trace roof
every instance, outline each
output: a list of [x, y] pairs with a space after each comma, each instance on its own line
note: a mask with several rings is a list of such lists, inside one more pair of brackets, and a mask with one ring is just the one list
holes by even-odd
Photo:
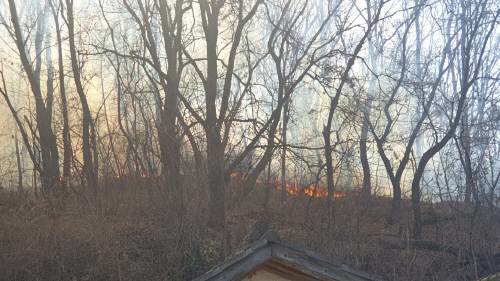
[[280, 242], [277, 236], [269, 235], [264, 235], [261, 239], [251, 244], [245, 249], [237, 253], [228, 259], [225, 262], [193, 280], [194, 281], [207, 281], [240, 280], [257, 269], [262, 268], [290, 276], [295, 276], [294, 280], [353, 281], [381, 281], [382, 279], [370, 275], [364, 272], [353, 269], [344, 264], [339, 264], [333, 263], [309, 251]]
[[479, 280], [477, 281], [496, 281], [500, 280], [500, 272], [497, 273], [486, 277]]

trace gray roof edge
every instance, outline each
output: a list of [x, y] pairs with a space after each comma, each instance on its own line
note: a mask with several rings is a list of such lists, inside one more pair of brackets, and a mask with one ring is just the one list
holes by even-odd
[[[217, 276], [223, 273], [227, 269], [232, 266], [241, 262], [249, 255], [263, 249], [268, 245], [269, 241], [266, 239], [260, 239], [253, 243], [248, 246], [244, 249], [237, 252], [228, 258], [221, 264], [208, 271], [200, 276], [199, 276], [192, 280], [193, 281], [217, 280]], [[268, 259], [272, 258], [270, 252], [267, 258]], [[258, 264], [254, 265], [257, 266]]]
[[[279, 237], [273, 233], [262, 235], [262, 238], [251, 244], [243, 250], [237, 252], [220, 265], [215, 267], [204, 274], [191, 281], [203, 281], [234, 280], [233, 278], [241, 277], [253, 271], [255, 267], [273, 258], [289, 264], [306, 273], [317, 275], [341, 281], [382, 281], [382, 279], [362, 271], [356, 270], [342, 263], [335, 263], [315, 253], [280, 241]], [[288, 254], [297, 256], [297, 261], [286, 257], [287, 253]], [[319, 266], [311, 266], [311, 263], [317, 263]], [[239, 265], [241, 265], [240, 268], [231, 268]], [[304, 266], [304, 264], [309, 264], [309, 266]], [[278, 254], [281, 250], [282, 254]]]
[[[333, 262], [326, 258], [316, 253], [288, 244], [280, 242], [275, 242], [271, 241], [273, 249], [272, 252], [273, 257], [281, 259], [285, 262], [292, 263], [299, 266], [304, 271], [315, 271], [312, 272], [329, 278], [338, 279], [339, 281], [348, 280], [379, 281], [384, 281], [380, 277], [371, 275], [363, 271], [357, 270], [343, 263]], [[275, 250], [279, 248], [285, 248], [289, 252], [295, 252], [303, 261], [291, 261], [291, 260], [281, 256], [277, 256], [278, 251]], [[307, 268], [307, 266], [302, 266], [307, 263], [307, 259], [311, 259], [315, 263], [319, 264], [322, 270], [311, 268]]]

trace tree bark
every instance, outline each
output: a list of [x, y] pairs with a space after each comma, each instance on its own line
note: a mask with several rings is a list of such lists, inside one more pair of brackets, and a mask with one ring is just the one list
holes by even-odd
[[368, 161], [367, 150], [367, 142], [369, 129], [366, 119], [363, 122], [360, 139], [360, 161], [362, 166], [363, 174], [362, 190], [363, 194], [367, 197], [371, 195], [371, 179], [370, 166]]
[[286, 99], [284, 103], [282, 122], [282, 143], [281, 166], [281, 178], [282, 198], [283, 201], [286, 197], [287, 193], [286, 186], [286, 164], [287, 142], [287, 131], [289, 116], [289, 109], [290, 99]]
[[205, 95], [206, 111], [205, 126], [207, 141], [207, 156], [209, 203], [209, 216], [208, 225], [216, 229], [223, 229], [225, 225], [225, 178], [224, 149], [222, 146], [220, 134], [218, 130], [217, 121], [216, 101], [218, 89], [217, 84], [218, 79], [217, 52], [218, 24], [220, 7], [218, 3], [204, 1], [200, 1], [203, 25], [205, 31], [206, 39], [207, 68], [206, 91]]
[[23, 169], [22, 164], [21, 155], [19, 147], [19, 143], [17, 135], [17, 132], [14, 136], [15, 147], [16, 159], [18, 174], [18, 186], [17, 188], [19, 193], [23, 194], [24, 193], [23, 182]]
[[164, 46], [167, 57], [166, 92], [164, 105], [161, 118], [161, 144], [160, 144], [163, 161], [166, 167], [168, 185], [170, 185], [170, 190], [174, 193], [173, 197], [177, 205], [177, 210], [181, 212], [184, 208], [184, 189], [182, 185], [180, 170], [180, 144], [176, 125], [178, 112], [179, 79], [178, 74], [178, 53], [181, 52], [182, 12], [182, 0], [176, 1], [175, 8], [175, 14], [178, 21], [171, 25], [169, 21], [167, 10], [167, 4], [165, 0], [159, 1], [161, 25], [164, 42]]
[[82, 136], [83, 162], [83, 171], [86, 180], [86, 184], [97, 194], [98, 177], [96, 169], [97, 165], [97, 154], [95, 154], [96, 138], [90, 109], [81, 79], [80, 65], [79, 65], [77, 52], [76, 48], [74, 26], [73, 0], [66, 0], [67, 19], [67, 23], [69, 35], [69, 41], [71, 64], [76, 88], [80, 101], [82, 109]]
[[64, 74], [64, 62], [62, 46], [61, 28], [59, 22], [59, 8], [56, 8], [51, 0], [49, 3], [51, 7], [55, 24], [57, 44], [58, 54], [58, 70], [59, 86], [61, 109], [61, 113], [63, 120], [63, 131], [62, 129], [63, 137], [63, 175], [61, 183], [63, 189], [66, 189], [68, 185], [71, 178], [71, 165], [73, 152], [71, 143], [67, 103], [66, 88]]
[[[23, 68], [28, 78], [33, 95], [35, 99], [35, 103], [37, 127], [39, 134], [39, 139], [42, 158], [42, 166], [40, 170], [42, 185], [42, 190], [44, 194], [49, 194], [57, 189], [59, 178], [58, 153], [56, 138], [53, 132], [50, 120], [50, 116], [47, 110], [42, 94], [40, 83], [39, 69], [41, 64], [41, 57], [37, 56], [35, 69], [34, 70], [26, 51], [14, 0], [9, 0], [9, 5], [14, 31], [14, 37]], [[42, 37], [43, 29], [37, 29], [37, 36]], [[36, 41], [37, 49], [41, 49], [41, 39]]]

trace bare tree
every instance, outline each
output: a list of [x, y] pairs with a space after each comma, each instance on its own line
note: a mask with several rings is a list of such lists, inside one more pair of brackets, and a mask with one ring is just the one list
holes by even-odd
[[[416, 17], [420, 12], [421, 7], [416, 5], [409, 19], [405, 24], [400, 44], [401, 48], [398, 75], [399, 75], [394, 86], [390, 91], [388, 99], [384, 101], [383, 112], [385, 119], [385, 125], [377, 119], [377, 126], [383, 125], [383, 130], [382, 134], [378, 134], [375, 126], [366, 114], [365, 116], [377, 146], [377, 150], [382, 160], [392, 187], [393, 196], [391, 213], [389, 223], [399, 224], [401, 213], [401, 179], [409, 161], [412, 148], [416, 138], [423, 123], [425, 116], [421, 116], [418, 122], [411, 130], [411, 134], [406, 140], [403, 156], [399, 162], [395, 172], [387, 150], [392, 149], [387, 146], [388, 138], [399, 115], [393, 116], [391, 112], [391, 107], [397, 103], [397, 96], [408, 72], [407, 53], [408, 35], [411, 27], [414, 22]], [[430, 95], [429, 101], [427, 105], [430, 106], [441, 77], [444, 73], [444, 58], [442, 58], [439, 74], [439, 78], [435, 81], [433, 91]], [[400, 226], [399, 232], [403, 231]]]
[[[455, 116], [450, 117], [450, 125], [441, 138], [436, 138], [434, 144], [424, 152], [415, 172], [412, 182], [413, 233], [414, 239], [420, 239], [422, 235], [422, 222], [420, 204], [420, 199], [421, 195], [420, 184], [426, 165], [433, 157], [437, 153], [441, 150], [454, 135], [462, 117], [470, 88], [477, 80], [483, 62], [483, 58], [487, 44], [497, 22], [500, 11], [489, 11], [488, 1], [484, 1], [477, 3], [470, 3], [462, 0], [460, 8], [462, 9], [458, 15], [460, 23], [460, 36], [459, 43], [461, 62], [460, 87], [458, 93], [458, 97], [457, 106], [455, 110]], [[481, 48], [474, 48], [477, 44]], [[424, 111], [428, 111], [428, 108], [424, 107]]]
[[66, 8], [65, 20], [67, 25], [72, 71], [77, 92], [79, 97], [82, 110], [82, 133], [83, 155], [83, 173], [84, 173], [87, 185], [96, 192], [98, 187], [98, 156], [96, 152], [96, 136], [94, 124], [91, 112], [83, 85], [81, 71], [81, 64], [77, 53], [74, 15], [73, 0], [65, 0]]
[[[12, 29], [8, 28], [9, 32], [16, 44], [23, 69], [30, 83], [32, 93], [35, 100], [36, 118], [36, 125], [39, 136], [39, 140], [42, 157], [42, 162], [39, 170], [42, 181], [42, 189], [47, 194], [58, 189], [59, 173], [57, 141], [52, 129], [51, 116], [51, 103], [46, 104], [42, 94], [40, 73], [42, 62], [41, 52], [42, 48], [44, 33], [44, 15], [40, 16], [36, 23], [37, 28], [35, 36], [35, 49], [37, 53], [35, 59], [35, 66], [31, 62], [31, 58], [27, 57], [29, 53], [25, 46], [25, 39], [22, 34], [21, 25], [17, 13], [16, 5], [15, 1], [9, 1], [10, 15], [12, 23]], [[26, 146], [30, 146], [28, 138], [23, 136], [23, 140]], [[7, 98], [6, 88], [4, 86], [4, 98]], [[12, 115], [16, 110], [10, 106]], [[23, 126], [19, 120], [18, 127]], [[35, 162], [33, 166], [38, 166]], [[36, 159], [32, 156], [32, 160]]]
[[[218, 114], [217, 112], [218, 82], [218, 61], [219, 57], [218, 48], [218, 41], [221, 11], [223, 12], [225, 1], [222, 0], [209, 2], [205, 0], [201, 0], [199, 4], [201, 16], [201, 21], [206, 43], [206, 75], [196, 66], [199, 77], [202, 82], [205, 93], [205, 104], [206, 110], [205, 117], [202, 124], [206, 135], [207, 147], [207, 162], [210, 218], [209, 219], [209, 225], [219, 229], [223, 227], [225, 223], [225, 187], [227, 178], [224, 153], [227, 143], [223, 142], [227, 139], [221, 135], [224, 128], [231, 128], [223, 125], [231, 120], [226, 120], [229, 111], [228, 107], [230, 98], [235, 65], [238, 48], [243, 37], [243, 32], [245, 27], [253, 17], [262, 1], [258, 0], [250, 5], [250, 10], [245, 14], [244, 10], [245, 2], [241, 0], [236, 3], [236, 23], [230, 44], [229, 42], [230, 49], [225, 72], [223, 76], [222, 92], [220, 102], [221, 106]], [[223, 135], [229, 134], [227, 129]]]
[[64, 67], [63, 48], [62, 44], [61, 27], [59, 21], [59, 16], [62, 9], [62, 2], [59, 2], [56, 7], [55, 3], [51, 0], [49, 4], [51, 8], [55, 26], [58, 56], [58, 74], [59, 82], [60, 104], [63, 121], [63, 172], [62, 185], [64, 189], [69, 183], [71, 176], [71, 163], [73, 154], [70, 133], [68, 110], [68, 104], [66, 91]]
[[[329, 196], [329, 202], [331, 202], [333, 198], [334, 186], [334, 169], [332, 157], [332, 150], [333, 152], [331, 137], [333, 118], [345, 85], [349, 83], [349, 74], [364, 44], [377, 22], [379, 21], [384, 2], [379, 2], [376, 6], [376, 11], [371, 20], [369, 20], [362, 36], [356, 45], [352, 54], [350, 54], [345, 67], [342, 71], [340, 75], [339, 85], [336, 88], [333, 95], [330, 100], [330, 104], [326, 121], [323, 129], [323, 133], [326, 169], [327, 185]], [[367, 8], [371, 10], [372, 6]]]

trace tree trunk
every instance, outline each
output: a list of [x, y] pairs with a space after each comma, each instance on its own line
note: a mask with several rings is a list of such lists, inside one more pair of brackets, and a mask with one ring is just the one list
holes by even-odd
[[95, 137], [95, 132], [93, 128], [93, 121], [81, 79], [80, 68], [76, 49], [74, 27], [73, 4], [73, 0], [66, 0], [67, 18], [67, 23], [69, 35], [69, 42], [71, 61], [75, 84], [82, 108], [82, 136], [83, 162], [83, 172], [85, 176], [87, 186], [93, 189], [94, 193], [97, 193], [98, 176], [96, 172], [97, 159], [97, 155], [94, 155], [93, 151], [95, 151], [96, 144]]
[[63, 120], [63, 169], [62, 188], [66, 189], [69, 183], [71, 177], [71, 173], [72, 149], [70, 135], [69, 123], [66, 92], [64, 74], [64, 65], [61, 32], [59, 22], [58, 13], [53, 5], [52, 1], [49, 2], [51, 6], [55, 23], [57, 43], [58, 53], [58, 64], [59, 86], [60, 95], [61, 101], [61, 112]]
[[365, 119], [363, 122], [360, 139], [360, 161], [362, 166], [363, 172], [362, 193], [368, 198], [371, 194], [371, 181], [370, 166], [368, 161], [367, 150], [367, 141], [369, 128], [368, 127], [368, 123]]
[[326, 171], [327, 185], [328, 197], [327, 195], [328, 216], [330, 222], [332, 215], [332, 206], [334, 190], [334, 177], [333, 179], [334, 173], [332, 155], [331, 135], [330, 128], [332, 126], [325, 126], [323, 133], [324, 142], [325, 148], [324, 146], [325, 157]]
[[[41, 152], [42, 156], [42, 166], [40, 170], [42, 185], [42, 191], [46, 194], [50, 194], [56, 189], [59, 178], [58, 153], [56, 139], [51, 127], [50, 116], [47, 111], [41, 90], [40, 83], [39, 69], [41, 64], [41, 59], [39, 55], [36, 60], [36, 68], [34, 70], [26, 51], [14, 0], [9, 0], [9, 6], [11, 15], [11, 19], [14, 29], [14, 37], [24, 70], [29, 80], [32, 92], [35, 99], [36, 118]], [[37, 37], [42, 37], [43, 29], [37, 29]], [[41, 38], [36, 40], [37, 49], [41, 48]]]
[[398, 225], [398, 231], [400, 235], [402, 229], [400, 224], [401, 220], [401, 199], [402, 195], [401, 190], [401, 185], [400, 187], [401, 182], [400, 178], [398, 178], [392, 183], [393, 189], [393, 198], [391, 204], [391, 212], [390, 223]]
[[282, 144], [281, 165], [281, 179], [282, 197], [282, 201], [284, 201], [286, 197], [287, 193], [286, 186], [286, 162], [287, 140], [287, 129], [289, 117], [289, 109], [290, 99], [286, 99], [285, 103], [284, 104], [282, 124]]
[[[225, 177], [224, 150], [221, 141], [221, 137], [217, 128], [217, 121], [216, 102], [218, 89], [217, 84], [218, 75], [217, 58], [218, 15], [218, 10], [212, 6], [212, 11], [207, 13], [206, 33], [207, 53], [207, 83], [205, 99], [206, 105], [206, 124], [207, 148], [208, 187], [209, 195], [209, 218], [208, 225], [216, 229], [223, 229], [225, 225]], [[205, 1], [203, 5], [208, 5]], [[208, 11], [208, 7], [205, 7], [206, 11]]]
[[475, 185], [473, 177], [472, 165], [471, 156], [471, 134], [469, 126], [469, 120], [468, 107], [464, 111], [462, 119], [462, 131], [460, 135], [460, 140], [463, 150], [463, 167], [465, 171], [465, 181], [466, 179], [465, 188], [465, 199], [464, 197], [465, 202], [470, 203]]
[[23, 194], [24, 193], [23, 184], [23, 170], [22, 166], [21, 155], [19, 147], [19, 142], [17, 137], [17, 133], [16, 133], [14, 138], [15, 144], [15, 149], [17, 166], [18, 174], [18, 185], [17, 190], [18, 188], [19, 193]]
[[177, 1], [175, 7], [175, 13], [180, 22], [175, 26], [169, 24], [169, 17], [167, 13], [167, 4], [165, 0], [161, 0], [159, 3], [162, 32], [164, 40], [164, 47], [167, 54], [167, 77], [165, 101], [160, 125], [163, 132], [162, 142], [165, 144], [160, 146], [162, 150], [161, 152], [163, 161], [166, 166], [167, 178], [170, 191], [174, 193], [173, 197], [176, 204], [176, 209], [181, 213], [184, 208], [184, 191], [180, 169], [180, 145], [176, 125], [178, 110], [178, 95], [179, 90], [178, 86], [179, 80], [177, 72], [177, 64], [178, 54], [181, 50], [182, 10], [182, 1]]

